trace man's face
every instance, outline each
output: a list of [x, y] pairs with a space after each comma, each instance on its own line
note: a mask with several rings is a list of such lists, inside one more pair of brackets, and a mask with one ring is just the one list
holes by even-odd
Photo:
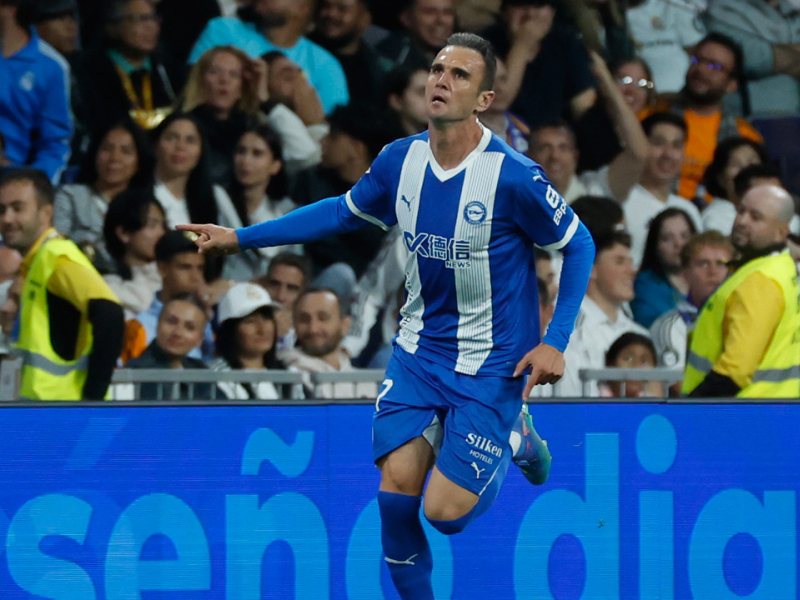
[[612, 304], [620, 305], [633, 299], [634, 295], [634, 280], [635, 274], [629, 248], [622, 244], [618, 243], [600, 252], [595, 261], [591, 276], [599, 294]]
[[269, 96], [291, 108], [294, 104], [295, 87], [297, 83], [298, 78], [302, 77], [302, 71], [298, 65], [286, 57], [277, 57], [270, 63], [268, 73], [268, 82]]
[[360, 37], [370, 24], [370, 14], [361, 0], [322, 0], [317, 23], [317, 30], [325, 38], [329, 40], [339, 40], [344, 43], [348, 43]]
[[691, 299], [697, 306], [701, 306], [724, 281], [728, 274], [727, 264], [732, 258], [732, 252], [726, 247], [708, 245], [696, 247], [685, 271], [685, 277], [688, 283]]
[[164, 296], [161, 300], [165, 301], [178, 294], [188, 293], [199, 294], [204, 284], [205, 255], [194, 252], [182, 252], [172, 257], [169, 261], [157, 263], [159, 271], [162, 277], [163, 285], [162, 289]]
[[304, 276], [302, 271], [296, 267], [288, 265], [278, 265], [268, 271], [264, 285], [272, 300], [282, 305], [283, 309], [293, 310], [295, 302], [305, 286]]
[[194, 303], [183, 300], [176, 300], [165, 304], [159, 317], [156, 334], [156, 341], [160, 348], [168, 355], [172, 357], [184, 357], [192, 350], [200, 345], [203, 340], [206, 323], [206, 315]]
[[763, 188], [755, 188], [746, 193], [739, 204], [731, 235], [731, 241], [737, 249], [744, 252], [756, 251], [784, 242], [788, 231], [788, 226], [776, 218], [777, 208], [775, 204], [758, 195], [757, 191]]
[[578, 151], [573, 138], [569, 131], [562, 127], [546, 127], [536, 132], [532, 137], [528, 153], [529, 157], [541, 165], [549, 179], [560, 182], [568, 182], [576, 172], [578, 161]]
[[401, 21], [404, 27], [422, 44], [435, 51], [444, 47], [448, 37], [454, 32], [455, 18], [455, 13], [452, 0], [416, 0], [412, 7], [401, 15]]
[[426, 90], [429, 73], [424, 70], [417, 70], [411, 77], [408, 85], [401, 96], [390, 96], [389, 101], [391, 108], [399, 113], [404, 120], [417, 126], [420, 132], [427, 126], [428, 114], [428, 107], [426, 97]]
[[736, 80], [732, 75], [735, 64], [735, 55], [725, 46], [712, 42], [707, 42], [697, 48], [691, 64], [686, 75], [686, 91], [691, 99], [702, 104], [714, 104], [720, 101], [724, 95], [735, 90], [737, 86]]
[[652, 128], [649, 138], [649, 150], [645, 165], [645, 173], [651, 178], [661, 182], [672, 182], [680, 175], [685, 155], [685, 135], [682, 129], [669, 123], [661, 123]]
[[38, 35], [45, 41], [52, 46], [60, 53], [65, 56], [72, 54], [78, 50], [79, 30], [78, 22], [74, 14], [67, 14], [36, 23], [36, 30]]
[[313, 292], [302, 297], [295, 306], [295, 328], [297, 336], [297, 343], [306, 354], [317, 357], [324, 357], [337, 350], [350, 325], [350, 319], [342, 316], [337, 298], [331, 292]]
[[29, 181], [13, 181], [0, 188], [0, 234], [5, 245], [18, 251], [24, 255], [34, 244], [39, 237], [51, 226], [53, 209], [52, 205], [45, 205], [40, 208], [36, 195], [34, 184]]
[[429, 119], [435, 123], [442, 123], [463, 121], [471, 115], [486, 110], [494, 97], [494, 92], [480, 90], [485, 68], [483, 58], [478, 52], [468, 48], [455, 46], [446, 46], [437, 56], [432, 65], [426, 84], [426, 101]]
[[146, 0], [133, 0], [124, 5], [120, 18], [114, 25], [116, 29], [116, 36], [122, 44], [131, 50], [141, 54], [149, 54], [154, 51], [158, 43], [161, 29], [158, 16], [153, 5]]

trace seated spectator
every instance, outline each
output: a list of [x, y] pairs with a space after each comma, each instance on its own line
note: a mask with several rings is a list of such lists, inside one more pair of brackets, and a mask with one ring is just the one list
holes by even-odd
[[86, 162], [78, 179], [79, 183], [63, 185], [56, 193], [54, 213], [54, 226], [62, 234], [78, 244], [102, 274], [113, 271], [113, 260], [106, 248], [103, 233], [103, 225], [109, 204], [117, 195], [129, 188], [146, 188], [151, 186], [154, 162], [145, 135], [134, 122], [127, 118], [99, 137], [88, 151]]
[[304, 36], [312, 20], [314, 4], [313, 0], [294, 0], [290, 2], [259, 1], [250, 3], [239, 9], [237, 18], [220, 17], [211, 20], [197, 41], [189, 57], [190, 64], [197, 62], [202, 54], [209, 49], [220, 46], [233, 46], [239, 48], [252, 58], [257, 58], [271, 51], [278, 50], [299, 66], [319, 95], [326, 113], [330, 113], [337, 105], [346, 105], [349, 100], [346, 80], [341, 65], [329, 52]]
[[514, 97], [508, 94], [508, 77], [507, 70], [503, 61], [498, 58], [494, 88], [495, 96], [488, 109], [480, 114], [480, 121], [513, 148], [521, 153], [526, 153], [529, 144], [530, 128], [523, 120], [507, 109], [513, 103]]
[[23, 25], [21, 21], [21, 0], [0, 0], [0, 129], [4, 137], [4, 155], [9, 164], [16, 167], [28, 166], [44, 171], [54, 183], [59, 181], [70, 157], [70, 143], [73, 130], [70, 112], [70, 69], [65, 59], [49, 45], [42, 41], [34, 29]]
[[374, 106], [378, 106], [382, 100], [381, 92], [385, 75], [391, 68], [391, 63], [378, 54], [362, 37], [372, 22], [368, 0], [321, 0], [314, 31], [309, 37], [336, 57], [344, 70], [351, 99], [357, 97]]
[[[323, 141], [322, 165], [301, 173], [292, 194], [293, 200], [299, 205], [306, 205], [328, 197], [335, 197], [346, 193], [366, 172], [383, 147], [393, 139], [380, 114], [366, 106], [351, 105], [336, 109], [329, 119], [331, 131]], [[343, 263], [349, 266], [357, 278], [363, 274], [371, 260], [376, 256], [386, 232], [377, 226], [370, 224], [364, 228], [348, 233], [305, 244], [305, 253], [311, 261], [317, 273], [337, 263]]]
[[800, 113], [800, 45], [800, 15], [795, 4], [778, 0], [715, 0], [708, 3], [708, 9], [704, 15], [704, 21], [709, 30], [728, 35], [742, 47], [744, 61], [743, 72], [750, 106], [748, 111], [757, 114]]
[[714, 156], [703, 177], [703, 186], [712, 199], [702, 212], [704, 230], [716, 229], [726, 235], [730, 235], [737, 212], [738, 200], [734, 187], [734, 178], [746, 167], [756, 164], [770, 164], [769, 156], [763, 145], [741, 136], [736, 136], [720, 142], [715, 151]]
[[276, 309], [275, 316], [278, 329], [278, 355], [282, 358], [283, 354], [295, 347], [296, 337], [293, 321], [294, 308], [297, 298], [304, 292], [310, 281], [311, 269], [308, 259], [300, 255], [289, 252], [282, 252], [274, 257], [270, 262], [266, 274], [254, 282], [265, 288], [274, 302], [280, 305], [281, 309]]
[[[744, 168], [734, 179], [734, 190], [737, 200], [737, 207], [744, 194], [752, 188], [761, 185], [774, 185], [780, 187], [784, 187], [780, 176], [780, 172], [776, 167], [766, 164], [755, 164]], [[797, 202], [795, 200], [795, 213], [790, 220], [789, 225], [790, 234], [795, 237], [800, 236], [800, 219]]]
[[349, 383], [323, 384], [313, 389], [310, 374], [317, 372], [341, 372], [354, 370], [348, 356], [341, 343], [350, 325], [350, 318], [346, 313], [336, 293], [328, 289], [309, 288], [302, 293], [295, 304], [294, 319], [297, 335], [297, 347], [288, 353], [284, 360], [286, 364], [299, 370], [307, 376], [306, 385], [309, 389], [308, 397], [331, 398], [345, 398], [374, 397], [377, 393], [377, 386], [372, 383], [353, 384]]
[[394, 33], [377, 45], [377, 50], [394, 64], [417, 68], [428, 69], [439, 51], [446, 45], [446, 39], [455, 32], [455, 13], [452, 0], [403, 0], [400, 16], [400, 22], [404, 31]]
[[[266, 125], [258, 125], [244, 132], [238, 143], [234, 158], [235, 181], [229, 189], [231, 199], [239, 217], [242, 227], [275, 219], [293, 210], [296, 206], [292, 200], [286, 196], [286, 178], [283, 170], [282, 149], [278, 135]], [[263, 248], [250, 252], [239, 253], [226, 259], [224, 277], [240, 281], [250, 280], [265, 272], [267, 266], [271, 258], [284, 251], [299, 252], [303, 248], [298, 245]]]
[[634, 284], [635, 297], [631, 303], [634, 319], [648, 329], [654, 320], [680, 303], [685, 302], [688, 291], [688, 284], [685, 278], [681, 258], [681, 251], [688, 241], [697, 231], [688, 215], [680, 209], [670, 207], [664, 210], [655, 217], [650, 225], [640, 270]]
[[[606, 367], [631, 369], [651, 369], [656, 367], [656, 351], [652, 341], [649, 337], [633, 332], [628, 332], [620, 336], [611, 346], [606, 354]], [[629, 398], [652, 397], [663, 397], [663, 389], [661, 383], [656, 381], [610, 381], [600, 385], [600, 394], [604, 397], [624, 397]]]
[[509, 75], [509, 95], [516, 97], [510, 109], [534, 129], [543, 123], [567, 116], [578, 120], [595, 102], [597, 97], [586, 51], [573, 31], [559, 24], [554, 24], [555, 0], [503, 0], [499, 23], [483, 32], [483, 36], [492, 43], [498, 54], [505, 61]]
[[611, 163], [597, 171], [587, 171], [577, 176], [576, 172], [579, 155], [574, 131], [567, 122], [560, 120], [545, 122], [531, 132], [528, 156], [541, 165], [546, 175], [569, 205], [577, 198], [586, 195], [608, 196], [614, 198], [619, 202], [624, 202], [639, 179], [647, 152], [647, 141], [636, 118], [627, 106], [622, 106], [623, 101], [621, 95], [617, 94], [618, 115], [622, 117], [624, 111], [629, 113], [625, 118], [620, 118], [619, 124], [626, 131], [625, 138], [629, 143], [627, 148], [615, 157]]
[[718, 141], [737, 135], [762, 143], [762, 136], [746, 121], [735, 116], [722, 102], [724, 95], [737, 91], [742, 67], [742, 55], [740, 47], [732, 40], [724, 35], [713, 33], [702, 39], [695, 48], [686, 77], [685, 87], [673, 99], [661, 101], [645, 110], [644, 115], [665, 111], [683, 116], [686, 124], [686, 146], [678, 194], [687, 200], [695, 198], [698, 186], [708, 165], [712, 160]]
[[110, 204], [106, 216], [103, 231], [105, 246], [114, 264], [114, 270], [103, 278], [118, 298], [125, 309], [125, 319], [129, 320], [150, 307], [156, 294], [162, 287], [162, 281], [156, 261], [155, 247], [166, 231], [164, 210], [149, 189], [133, 189], [120, 193]]
[[[273, 312], [278, 307], [263, 288], [253, 283], [240, 283], [233, 286], [220, 301], [218, 312], [219, 327], [216, 340], [216, 353], [218, 357], [208, 366], [214, 371], [227, 371], [243, 369], [284, 369], [283, 365], [277, 358], [277, 326]], [[221, 382], [216, 384], [226, 398], [234, 400], [252, 399], [265, 400], [275, 400], [281, 397], [274, 384], [268, 381], [262, 381], [256, 384], [228, 382]]]
[[158, 51], [161, 28], [154, 1], [149, 0], [109, 0], [105, 6], [105, 41], [86, 52], [76, 65], [76, 74], [90, 132], [94, 135], [129, 115], [143, 128], [150, 129], [159, 124], [170, 111], [184, 77], [180, 67], [171, 62], [169, 58]]
[[[624, 232], [612, 231], [595, 237], [596, 253], [594, 265], [570, 343], [565, 353], [566, 366], [564, 376], [556, 386], [556, 395], [568, 397], [583, 395], [583, 387], [579, 375], [580, 369], [598, 369], [605, 367], [605, 356], [612, 343], [624, 333], [631, 331], [647, 335], [647, 330], [635, 322], [626, 311], [627, 305], [634, 297], [634, 271], [630, 254], [630, 236]], [[599, 393], [597, 382], [588, 382], [587, 387], [588, 397], [597, 397]]]
[[628, 29], [637, 49], [637, 54], [645, 60], [653, 74], [653, 80], [658, 90], [665, 93], [676, 93], [682, 89], [693, 49], [702, 39], [706, 32], [699, 15], [709, 3], [704, 0], [696, 2], [685, 0], [644, 0], [630, 3], [626, 11], [626, 18]]
[[386, 104], [397, 120], [399, 128], [404, 136], [415, 135], [427, 129], [427, 107], [425, 97], [425, 89], [428, 76], [428, 69], [412, 69], [408, 67], [401, 66], [395, 68], [387, 75], [386, 84], [387, 91]]
[[[574, 124], [579, 154], [578, 171], [597, 170], [610, 163], [624, 148], [626, 143], [620, 139], [621, 127], [616, 124], [623, 115], [630, 118], [628, 111], [621, 112], [619, 96], [609, 88], [609, 80], [605, 75], [599, 76], [596, 71], [603, 67], [597, 63], [594, 74], [599, 78], [601, 98]], [[611, 78], [625, 103], [635, 115], [639, 115], [646, 107], [655, 103], [656, 93], [652, 75], [646, 63], [638, 57], [633, 57], [618, 64], [613, 70]]]
[[[156, 335], [140, 356], [132, 359], [126, 364], [126, 368], [139, 369], [207, 369], [206, 364], [201, 360], [191, 356], [203, 340], [203, 333], [207, 325], [207, 315], [201, 299], [191, 294], [180, 294], [173, 297], [165, 303], [158, 317]], [[139, 400], [207, 400], [212, 398], [211, 384], [205, 383], [155, 383], [141, 383]]]
[[[165, 303], [177, 295], [192, 294], [202, 297], [207, 296], [207, 289], [204, 278], [204, 271], [206, 264], [206, 255], [197, 252], [197, 248], [192, 240], [181, 231], [169, 230], [156, 242], [155, 251], [158, 270], [162, 281], [162, 287], [155, 295], [148, 309], [138, 314], [126, 324], [121, 359], [124, 365], [131, 359], [138, 357], [150, 345], [156, 334], [159, 317]], [[191, 348], [190, 356], [208, 361], [213, 357], [214, 345], [213, 333], [210, 323], [205, 323], [204, 336], [199, 343]], [[216, 303], [215, 299], [209, 298], [207, 302], [212, 305]]]
[[632, 239], [631, 255], [637, 270], [642, 260], [647, 233], [652, 219], [660, 212], [669, 207], [679, 208], [689, 215], [696, 230], [702, 230], [702, 221], [698, 209], [689, 201], [673, 193], [673, 188], [681, 172], [685, 154], [687, 129], [684, 121], [680, 116], [668, 113], [654, 113], [641, 122], [648, 139], [650, 147], [640, 182], [634, 186], [623, 205], [627, 230], [631, 233]]
[[[711, 295], [727, 278], [729, 270], [728, 265], [733, 258], [734, 250], [730, 241], [718, 231], [710, 230], [694, 236], [685, 245], [681, 254], [681, 261], [689, 291], [686, 302], [679, 302], [675, 308], [663, 314], [651, 324], [650, 330], [655, 346], [659, 366], [674, 368], [682, 372], [685, 367], [688, 342], [688, 333], [692, 328], [700, 309]], [[675, 392], [680, 392], [680, 383], [677, 383]]]
[[592, 196], [586, 195], [576, 199], [571, 206], [582, 222], [587, 228], [593, 237], [597, 237], [613, 231], [626, 231], [623, 207], [614, 199], [602, 196]]
[[206, 164], [206, 144], [200, 125], [194, 116], [174, 112], [153, 131], [156, 159], [154, 192], [166, 213], [168, 227], [190, 223], [214, 223], [226, 226], [237, 226], [238, 217], [230, 199], [222, 187], [212, 184]]

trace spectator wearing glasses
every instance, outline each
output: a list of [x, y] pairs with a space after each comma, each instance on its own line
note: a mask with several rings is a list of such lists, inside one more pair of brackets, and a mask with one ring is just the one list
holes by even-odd
[[87, 123], [90, 132], [96, 134], [129, 114], [144, 129], [152, 129], [168, 114], [182, 84], [183, 72], [158, 50], [161, 28], [154, 2], [150, 0], [108, 0], [105, 17], [105, 38], [103, 43], [87, 52], [76, 67], [81, 96], [85, 104]]
[[42, 41], [34, 29], [21, 22], [22, 0], [0, 0], [0, 129], [4, 137], [4, 154], [7, 162], [16, 167], [28, 166], [44, 171], [53, 182], [59, 181], [70, 157], [70, 142], [73, 131], [70, 113], [70, 68], [62, 56], [49, 45]]
[[708, 29], [728, 35], [742, 46], [744, 57], [744, 74], [752, 113], [782, 113], [797, 114], [800, 110], [800, 18], [797, 4], [784, 0], [713, 0], [704, 16]]
[[685, 86], [673, 100], [659, 103], [647, 110], [646, 114], [665, 110], [683, 116], [687, 126], [686, 154], [682, 168], [678, 194], [687, 199], [694, 199], [706, 168], [711, 163], [718, 141], [737, 135], [763, 143], [761, 135], [746, 121], [733, 115], [723, 107], [723, 97], [738, 90], [743, 65], [742, 50], [732, 39], [722, 34], [711, 33], [697, 44], [686, 77]]

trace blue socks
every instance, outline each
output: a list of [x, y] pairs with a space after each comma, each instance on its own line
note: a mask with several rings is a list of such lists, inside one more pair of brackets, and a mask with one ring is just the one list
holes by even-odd
[[419, 517], [421, 497], [378, 491], [378, 499], [381, 521], [382, 544], [386, 562], [394, 584], [402, 600], [434, 600], [431, 577], [433, 563], [430, 548]]

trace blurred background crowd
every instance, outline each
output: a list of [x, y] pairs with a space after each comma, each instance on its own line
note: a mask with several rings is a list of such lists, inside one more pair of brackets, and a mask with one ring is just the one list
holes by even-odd
[[[386, 366], [403, 301], [404, 247], [399, 236], [374, 227], [300, 246], [268, 249], [209, 259], [173, 226], [193, 222], [239, 227], [279, 217], [295, 208], [346, 192], [364, 173], [385, 144], [426, 129], [424, 90], [430, 63], [453, 31], [473, 31], [490, 40], [500, 56], [493, 105], [479, 118], [514, 148], [541, 164], [550, 180], [588, 227], [598, 248], [595, 265], [567, 355], [568, 371], [556, 394], [581, 395], [577, 370], [607, 366], [684, 368], [687, 334], [700, 306], [726, 278], [735, 250], [729, 239], [743, 196], [764, 182], [800, 193], [800, 14], [796, 0], [69, 0], [0, 0], [0, 164], [7, 171], [27, 166], [44, 172], [52, 185], [51, 227], [77, 244], [94, 267], [124, 311], [118, 366], [137, 368], [290, 369], [308, 373]], [[8, 244], [0, 246], [0, 354], [8, 354], [24, 323], [18, 313], [27, 259]], [[536, 249], [540, 314], [545, 329], [557, 297], [560, 256]], [[268, 384], [219, 384], [225, 397], [274, 399], [286, 394]], [[322, 394], [331, 397], [374, 396], [376, 386], [335, 384]], [[0, 235], [11, 238], [24, 224], [3, 201]], [[789, 245], [799, 261], [800, 219], [793, 215]], [[620, 395], [620, 388], [602, 382], [589, 388], [589, 395]], [[646, 383], [626, 386], [626, 395], [663, 394]], [[188, 397], [180, 385], [167, 391], [167, 397]], [[50, 193], [43, 183], [36, 188], [39, 200]], [[52, 331], [70, 324], [51, 322]], [[196, 386], [194, 398], [209, 392]]]

